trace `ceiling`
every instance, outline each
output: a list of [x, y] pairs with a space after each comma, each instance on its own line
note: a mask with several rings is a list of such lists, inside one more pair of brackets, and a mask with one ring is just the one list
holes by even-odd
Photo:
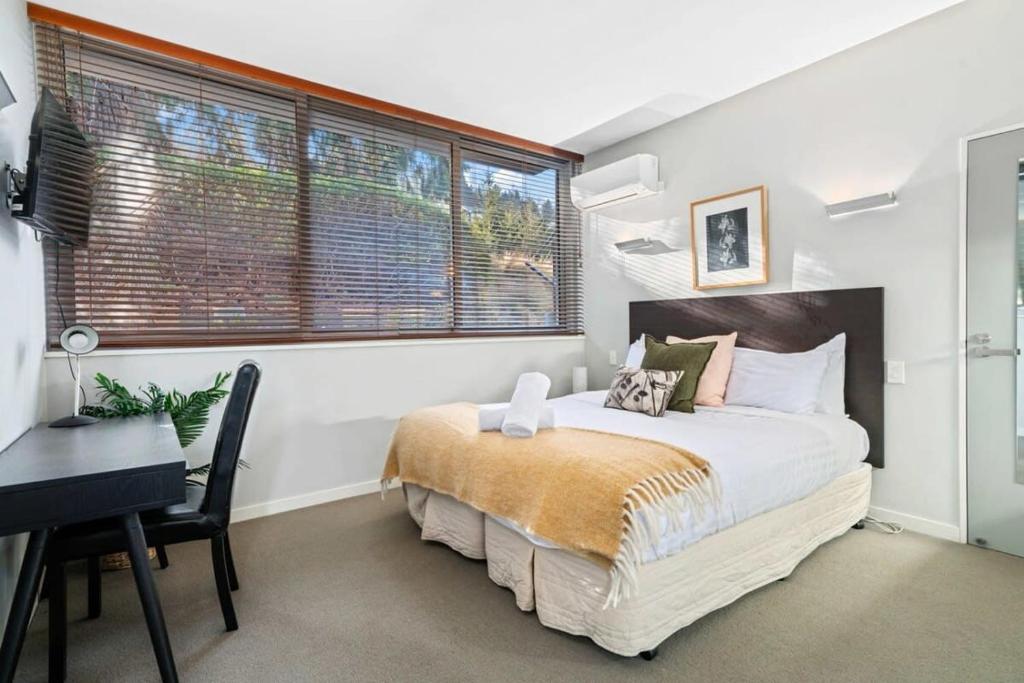
[[419, 0], [293, 0], [285, 3], [239, 0], [39, 0], [41, 4], [209, 52], [520, 137], [585, 153], [593, 151], [765, 82], [949, 6], [960, 0], [663, 0], [522, 0], [509, 4], [472, 0], [425, 1]]

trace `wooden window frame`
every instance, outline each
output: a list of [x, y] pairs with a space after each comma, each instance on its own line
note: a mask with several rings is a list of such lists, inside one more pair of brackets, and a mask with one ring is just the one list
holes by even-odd
[[[451, 281], [452, 327], [447, 329], [394, 331], [312, 332], [304, 297], [300, 296], [298, 328], [292, 331], [223, 333], [211, 334], [210, 329], [201, 334], [173, 333], [149, 336], [110, 333], [104, 334], [103, 348], [209, 347], [339, 342], [527, 336], [561, 336], [582, 334], [582, 307], [580, 286], [582, 255], [563, 254], [566, 213], [569, 179], [584, 157], [574, 153], [336, 89], [145, 36], [29, 2], [28, 15], [35, 23], [51, 25], [66, 32], [80, 32], [114, 44], [112, 50], [126, 45], [129, 58], [162, 69], [168, 68], [165, 58], [182, 61], [185, 74], [198, 64], [211, 80], [238, 86], [258, 86], [258, 91], [281, 96], [294, 102], [297, 152], [296, 171], [299, 187], [296, 214], [300, 248], [309, 242], [302, 236], [310, 227], [310, 163], [307, 146], [312, 110], [330, 111], [379, 124], [385, 120], [387, 127], [449, 144], [451, 168], [451, 193], [452, 277]], [[557, 170], [556, 201], [557, 239], [559, 246], [554, 264], [559, 289], [554, 303], [557, 328], [522, 327], [469, 329], [460, 328], [460, 298], [459, 237], [462, 231], [461, 171], [464, 151], [475, 155], [547, 167]], [[296, 267], [299, 291], [308, 291], [305, 268]], [[578, 218], [572, 217], [573, 227], [579, 232]], [[51, 338], [50, 348], [58, 348], [55, 340]], [[573, 238], [580, 244], [580, 233]]]

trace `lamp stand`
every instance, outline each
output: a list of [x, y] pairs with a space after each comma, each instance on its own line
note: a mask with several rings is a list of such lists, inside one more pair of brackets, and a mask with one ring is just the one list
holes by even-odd
[[96, 423], [100, 420], [94, 416], [80, 415], [81, 376], [80, 355], [75, 355], [76, 365], [74, 396], [74, 410], [73, 415], [61, 418], [50, 423], [48, 427], [57, 428], [63, 428], [83, 426]]

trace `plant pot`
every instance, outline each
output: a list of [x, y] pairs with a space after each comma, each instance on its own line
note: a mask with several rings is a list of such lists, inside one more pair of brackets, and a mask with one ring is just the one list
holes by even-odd
[[[101, 567], [102, 571], [117, 571], [131, 568], [132, 565], [127, 552], [122, 552], [105, 555], [101, 559]], [[148, 548], [148, 559], [153, 560], [156, 556], [156, 552], [155, 548]]]

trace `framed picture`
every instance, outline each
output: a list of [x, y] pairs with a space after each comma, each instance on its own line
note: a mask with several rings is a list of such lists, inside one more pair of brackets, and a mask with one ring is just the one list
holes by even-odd
[[692, 259], [693, 263], [693, 287], [698, 290], [759, 284], [768, 282], [768, 244], [767, 193], [763, 185], [691, 202], [690, 206]]

